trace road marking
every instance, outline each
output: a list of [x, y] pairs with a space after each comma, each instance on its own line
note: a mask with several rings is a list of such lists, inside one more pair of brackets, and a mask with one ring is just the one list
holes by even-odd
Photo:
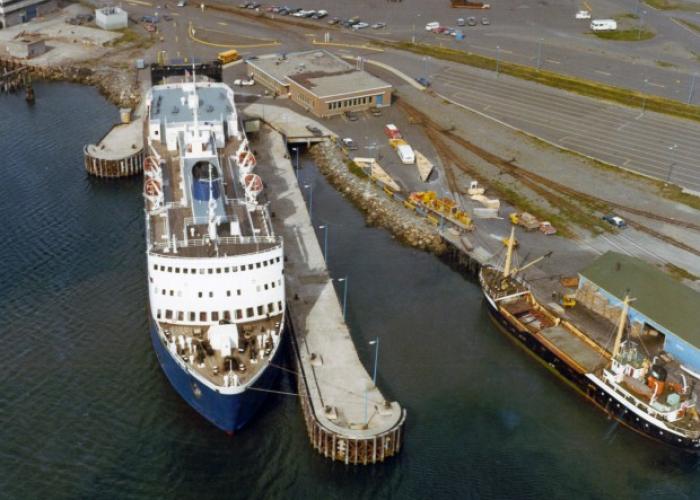
[[555, 64], [560, 64], [560, 62], [556, 60], [550, 59], [545, 59], [545, 61]]
[[226, 26], [229, 25], [225, 22], [217, 22], [218, 25], [222, 26]]
[[611, 76], [611, 73], [599, 70], [596, 70], [593, 72], [607, 76]]
[[691, 29], [687, 26], [680, 22], [676, 19], [672, 17], [671, 16], [671, 21], [673, 22], [680, 27], [696, 36], [700, 36], [700, 34], [695, 31]]
[[131, 3], [144, 6], [152, 7], [153, 5], [152, 3], [139, 0], [128, 0], [129, 3]]
[[625, 122], [616, 129], [616, 130], [620, 131], [630, 124], [630, 122]]
[[492, 105], [486, 105], [483, 109], [483, 111], [487, 111], [491, 106]]
[[647, 82], [649, 86], [652, 86], [661, 88], [665, 88], [665, 85], [652, 82]]

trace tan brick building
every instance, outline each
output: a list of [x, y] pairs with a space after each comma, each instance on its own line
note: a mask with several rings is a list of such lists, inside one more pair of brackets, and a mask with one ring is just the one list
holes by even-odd
[[277, 95], [288, 97], [301, 106], [320, 117], [325, 117], [340, 114], [346, 111], [360, 111], [375, 107], [382, 107], [391, 105], [392, 85], [362, 70], [357, 69], [349, 63], [325, 50], [310, 51], [268, 56], [246, 61], [248, 75]]

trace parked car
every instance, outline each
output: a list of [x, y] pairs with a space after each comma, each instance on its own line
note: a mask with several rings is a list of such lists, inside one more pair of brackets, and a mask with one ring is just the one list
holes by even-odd
[[432, 30], [433, 32], [434, 33], [439, 34], [444, 33], [447, 29], [446, 27], [442, 26], [438, 26]]
[[430, 82], [427, 78], [423, 77], [417, 77], [419, 78], [415, 78], [416, 82], [425, 87], [429, 87], [430, 86]]
[[356, 144], [352, 138], [348, 137], [342, 139], [342, 142], [345, 147], [350, 150], [357, 150], [358, 148], [357, 144]]
[[306, 129], [310, 132], [315, 136], [322, 136], [323, 134], [321, 130], [317, 127], [312, 125], [306, 125]]
[[350, 111], [346, 111], [344, 114], [345, 118], [352, 122], [357, 121], [359, 118], [356, 113]]
[[373, 29], [381, 29], [385, 27], [386, 25], [386, 23], [380, 22], [378, 23], [372, 24], [371, 27]]
[[471, 26], [476, 26], [477, 24], [476, 18], [474, 17], [468, 17], [467, 22], [468, 25]]
[[436, 21], [434, 21], [426, 24], [425, 29], [427, 31], [432, 31], [436, 28], [440, 27], [440, 23]]
[[350, 20], [341, 21], [340, 25], [346, 28], [350, 28], [355, 24]]
[[465, 19], [463, 18], [458, 18], [457, 21], [457, 26], [463, 27], [464, 25], [465, 27]]
[[254, 79], [250, 78], [252, 79], [235, 79], [233, 83], [234, 85], [239, 86], [251, 86], [255, 84]]
[[325, 10], [319, 10], [311, 17], [314, 19], [321, 19], [327, 16], [328, 14], [329, 13]]
[[375, 107], [371, 107], [369, 110], [369, 111], [372, 115], [373, 116], [377, 117], [381, 116], [382, 113], [380, 108]]
[[591, 15], [589, 11], [585, 10], [580, 10], [576, 13], [575, 18], [578, 19], [584, 19], [584, 20], [592, 18], [591, 17]]
[[359, 22], [357, 23], [352, 25], [352, 29], [356, 30], [363, 29], [369, 27], [369, 24], [365, 22]]
[[626, 227], [627, 227], [627, 225], [624, 219], [618, 216], [612, 215], [613, 214], [609, 214], [604, 216], [601, 219], [616, 227], [622, 229]]
[[260, 3], [254, 2], [253, 2], [248, 5], [248, 9], [256, 9], [260, 7]]
[[341, 21], [340, 18], [336, 17], [333, 17], [327, 21], [327, 24], [332, 25], [338, 24]]
[[176, 7], [185, 7], [187, 4], [187, 0], [178, 0]]
[[487, 16], [486, 18], [485, 16], [481, 18], [481, 24], [484, 25], [489, 25], [490, 23], [490, 21]]

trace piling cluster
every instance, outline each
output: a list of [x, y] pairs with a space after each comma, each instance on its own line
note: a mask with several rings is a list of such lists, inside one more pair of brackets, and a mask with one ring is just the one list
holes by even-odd
[[447, 250], [444, 240], [439, 233], [438, 228], [419, 218], [399, 204], [391, 199], [358, 170], [351, 168], [351, 163], [348, 158], [339, 147], [329, 141], [325, 141], [312, 146], [310, 152], [318, 168], [333, 186], [351, 200], [365, 215], [367, 224], [384, 227], [389, 230], [404, 244], [440, 255]]

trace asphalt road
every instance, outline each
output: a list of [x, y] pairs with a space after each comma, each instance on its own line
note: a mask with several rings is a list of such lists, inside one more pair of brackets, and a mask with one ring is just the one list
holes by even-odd
[[433, 77], [433, 89], [457, 102], [560, 145], [620, 166], [657, 178], [675, 183], [700, 192], [700, 145], [697, 140], [700, 135], [700, 125], [694, 122], [676, 119], [655, 113], [643, 112], [643, 101], [638, 109], [629, 108], [522, 82], [501, 75], [497, 79], [495, 74], [451, 67], [446, 67]]

